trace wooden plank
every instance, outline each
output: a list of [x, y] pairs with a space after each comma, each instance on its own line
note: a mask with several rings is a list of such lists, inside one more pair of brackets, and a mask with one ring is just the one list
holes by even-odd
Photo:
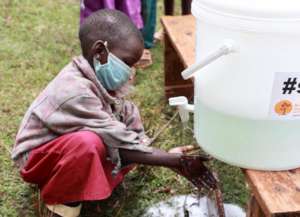
[[161, 18], [161, 21], [165, 31], [170, 38], [170, 40], [173, 46], [181, 60], [185, 68], [192, 65], [195, 61], [195, 56], [196, 38], [195, 33], [196, 35], [196, 22], [195, 18], [191, 15], [187, 15], [185, 16], [165, 16]]
[[171, 97], [180, 96], [185, 96], [189, 99], [191, 100], [194, 92], [193, 84], [191, 80], [183, 80], [181, 73], [185, 68], [183, 63], [177, 53], [171, 41], [170, 37], [166, 32], [164, 37], [165, 41], [165, 53], [164, 51], [165, 59], [164, 67], [165, 77], [165, 95], [167, 99]]
[[250, 185], [253, 192], [261, 207], [266, 215], [273, 214], [276, 216], [283, 213], [292, 213], [300, 216], [300, 168], [298, 169], [289, 171], [273, 172], [269, 172], [250, 170], [245, 170], [246, 177]]

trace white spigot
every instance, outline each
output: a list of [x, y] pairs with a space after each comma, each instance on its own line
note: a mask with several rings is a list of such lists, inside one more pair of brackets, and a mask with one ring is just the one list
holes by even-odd
[[229, 39], [225, 40], [224, 41], [217, 49], [210, 53], [202, 59], [201, 60], [200, 62], [194, 64], [188, 68], [184, 70], [181, 74], [184, 79], [186, 80], [194, 76], [195, 73], [206, 66], [223, 56], [239, 51], [239, 47], [237, 45], [233, 40]]
[[188, 123], [189, 119], [189, 112], [193, 112], [194, 110], [194, 105], [192, 105], [188, 104], [188, 102], [187, 98], [183, 96], [178, 96], [180, 97], [175, 97], [169, 98], [169, 105], [172, 106], [176, 106], [178, 109], [181, 121], [184, 127], [186, 127]]

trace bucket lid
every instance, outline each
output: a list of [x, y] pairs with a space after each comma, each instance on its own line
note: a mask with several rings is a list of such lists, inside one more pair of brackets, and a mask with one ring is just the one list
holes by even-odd
[[210, 23], [227, 28], [240, 30], [250, 32], [272, 33], [287, 34], [300, 34], [300, 0], [289, 0], [287, 1], [279, 0], [210, 0], [193, 0], [192, 5], [192, 14], [201, 21]]
[[205, 7], [208, 9], [215, 10], [216, 12], [223, 13], [228, 15], [232, 15], [244, 17], [274, 19], [300, 19], [300, 0], [289, 0], [287, 1], [281, 0], [225, 0], [227, 1], [221, 0], [194, 0], [196, 5], [197, 4], [200, 6]]

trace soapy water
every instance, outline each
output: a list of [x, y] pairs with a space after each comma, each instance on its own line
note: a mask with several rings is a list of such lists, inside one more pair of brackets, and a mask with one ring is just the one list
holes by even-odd
[[216, 158], [225, 162], [236, 166], [254, 169], [271, 170], [284, 170], [296, 168], [300, 166], [300, 161], [299, 154], [300, 148], [299, 144], [300, 136], [299, 131], [300, 125], [300, 121], [292, 120], [257, 120], [235, 116], [220, 112], [207, 106], [198, 99], [195, 114], [195, 123], [194, 130], [197, 141], [204, 150]]
[[[182, 195], [178, 196], [175, 196], [165, 201], [160, 202], [154, 205], [147, 210], [143, 217], [201, 217], [218, 217], [218, 211], [216, 207], [214, 202], [207, 197], [203, 197], [199, 198], [195, 195]], [[225, 217], [246, 217], [246, 215], [242, 208], [236, 205], [232, 204], [224, 204], [225, 212]]]

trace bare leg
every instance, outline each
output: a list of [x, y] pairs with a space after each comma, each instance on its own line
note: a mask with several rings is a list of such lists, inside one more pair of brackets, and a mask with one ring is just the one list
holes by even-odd
[[164, 3], [165, 15], [173, 15], [174, 13], [174, 0], [164, 0]]
[[182, 15], [186, 15], [191, 14], [191, 4], [192, 0], [181, 0]]

